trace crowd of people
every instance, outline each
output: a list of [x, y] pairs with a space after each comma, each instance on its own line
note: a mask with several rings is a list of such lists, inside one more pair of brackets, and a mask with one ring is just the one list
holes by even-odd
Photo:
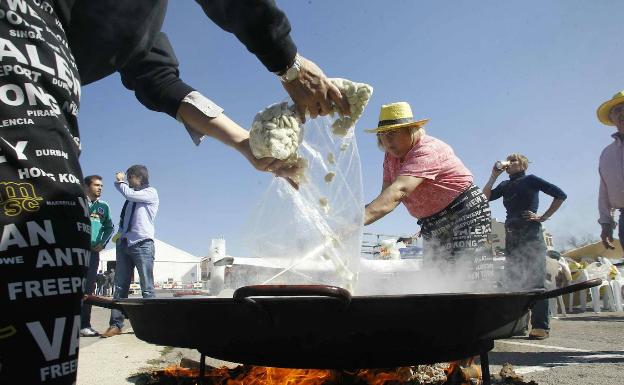
[[112, 297], [113, 293], [114, 269], [104, 271], [99, 270], [96, 277], [96, 281], [95, 294], [99, 296], [103, 296]]
[[[42, 383], [75, 384], [79, 336], [99, 335], [90, 325], [90, 306], [82, 304], [83, 296], [108, 285], [98, 285], [99, 252], [112, 240], [116, 243], [116, 269], [110, 272], [113, 298], [127, 298], [132, 272], [137, 267], [143, 298], [153, 297], [154, 223], [159, 203], [157, 190], [149, 184], [148, 168], [139, 164], [115, 175], [114, 186], [125, 199], [116, 236], [109, 206], [100, 199], [104, 180], [95, 174], [83, 179], [78, 159], [81, 149], [77, 117], [82, 86], [118, 72], [125, 87], [135, 92], [137, 99], [150, 110], [163, 112], [183, 123], [195, 144], [208, 135], [239, 152], [257, 170], [288, 176], [288, 166], [278, 159], [253, 157], [248, 132], [225, 115], [222, 108], [179, 78], [178, 63], [169, 40], [161, 30], [166, 10], [166, 0], [145, 2], [69, 1], [46, 2], [28, 0], [0, 3], [0, 30], [3, 68], [15, 68], [3, 74], [3, 83], [15, 98], [0, 100], [2, 165], [0, 176], [3, 188], [18, 199], [1, 203], [0, 224], [4, 229], [0, 250], [14, 264], [4, 265], [0, 281], [1, 330], [5, 331], [0, 339], [0, 383]], [[489, 270], [480, 268], [488, 262], [485, 248], [490, 230], [489, 201], [502, 197], [508, 215], [506, 220], [508, 259], [519, 263], [519, 270], [532, 266], [543, 272], [541, 256], [527, 252], [527, 247], [540, 249], [541, 224], [557, 210], [566, 196], [560, 188], [526, 173], [528, 160], [520, 154], [509, 155], [508, 180], [492, 187], [501, 170], [494, 171], [483, 192], [474, 182], [473, 176], [447, 143], [425, 133], [426, 120], [415, 120], [408, 102], [383, 105], [375, 132], [378, 146], [385, 152], [382, 192], [364, 208], [366, 225], [377, 221], [403, 203], [418, 222], [426, 244], [426, 262], [444, 269], [458, 267], [470, 269], [472, 280], [486, 282], [492, 277]], [[196, 0], [206, 15], [220, 28], [233, 34], [275, 77], [294, 102], [301, 120], [328, 114], [334, 105], [344, 114], [349, 114], [349, 103], [315, 63], [300, 54], [290, 34], [289, 20], [272, 0]], [[600, 156], [600, 212], [601, 238], [607, 247], [612, 247], [614, 228], [613, 210], [624, 208], [622, 169], [624, 130], [624, 93], [620, 93], [597, 110], [600, 122], [618, 127], [614, 142]], [[108, 329], [100, 335], [107, 338], [120, 334], [125, 321], [121, 312], [112, 310]], [[541, 311], [536, 311], [534, 330], [543, 330], [533, 337], [546, 338], [549, 330]], [[21, 20], [37, 38], [25, 39], [13, 33], [15, 20]], [[539, 190], [553, 197], [553, 202], [543, 214], [537, 214]], [[71, 250], [71, 261], [56, 265], [49, 256]], [[533, 287], [543, 287], [542, 277], [535, 274]], [[45, 114], [28, 114], [34, 105]], [[38, 170], [35, 177], [22, 170]], [[620, 214], [620, 241], [624, 220]]]

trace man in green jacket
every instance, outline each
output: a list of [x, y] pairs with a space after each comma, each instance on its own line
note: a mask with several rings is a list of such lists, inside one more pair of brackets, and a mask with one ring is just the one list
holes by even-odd
[[[85, 294], [93, 294], [99, 262], [99, 252], [104, 249], [114, 230], [114, 226], [111, 217], [109, 205], [104, 201], [100, 199], [102, 192], [103, 185], [101, 176], [97, 175], [90, 175], [84, 178], [85, 192], [88, 199], [91, 228], [91, 252], [86, 283]], [[81, 314], [81, 326], [80, 335], [84, 337], [90, 337], [97, 336], [100, 334], [92, 328], [90, 323], [91, 315], [91, 305], [83, 304]]]

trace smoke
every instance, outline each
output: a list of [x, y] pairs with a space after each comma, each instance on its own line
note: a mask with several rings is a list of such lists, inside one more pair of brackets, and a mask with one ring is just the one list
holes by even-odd
[[287, 268], [279, 263], [284, 259], [262, 259], [264, 266], [256, 265], [234, 265], [225, 278], [225, 287], [234, 289], [253, 284], [278, 284], [291, 285], [320, 284], [340, 286], [347, 289], [354, 295], [397, 295], [453, 293], [496, 293], [516, 291], [525, 291], [543, 288], [545, 277], [545, 248], [528, 242], [521, 248], [522, 253], [517, 253], [513, 256], [493, 257], [489, 243], [475, 249], [452, 253], [443, 253], [440, 246], [426, 242], [423, 259], [393, 260], [380, 260], [360, 259], [360, 268], [350, 286], [345, 285], [343, 280], [339, 280], [332, 262], [315, 259], [312, 263], [303, 263], [293, 268]]
[[525, 291], [543, 288], [546, 276], [545, 265], [546, 251], [544, 246], [538, 242], [525, 242], [511, 255], [494, 257], [489, 242], [473, 249], [467, 249], [451, 253], [445, 251], [444, 246], [431, 240], [424, 243], [424, 252], [422, 260], [379, 261], [363, 261], [355, 291], [356, 295], [395, 295], [449, 293], [495, 293], [515, 291]]

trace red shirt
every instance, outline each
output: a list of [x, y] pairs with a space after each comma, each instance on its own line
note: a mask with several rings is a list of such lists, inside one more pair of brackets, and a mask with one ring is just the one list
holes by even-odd
[[406, 155], [403, 164], [398, 158], [386, 153], [384, 161], [384, 173], [383, 178], [384, 182], [392, 183], [399, 175], [423, 178], [424, 180], [411, 194], [402, 201], [411, 215], [417, 218], [427, 217], [437, 213], [445, 208], [472, 184], [473, 178], [471, 173], [454, 153], [451, 147], [443, 141], [424, 134], [419, 141]]

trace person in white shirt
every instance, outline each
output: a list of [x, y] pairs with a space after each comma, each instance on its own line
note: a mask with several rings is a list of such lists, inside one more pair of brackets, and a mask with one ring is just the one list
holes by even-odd
[[[155, 297], [153, 271], [155, 253], [154, 242], [154, 223], [159, 205], [159, 200], [157, 190], [149, 184], [149, 178], [148, 169], [143, 165], [133, 165], [127, 171], [127, 183], [126, 176], [122, 171], [116, 174], [115, 188], [126, 198], [120, 217], [119, 232], [117, 237], [116, 258], [116, 272], [114, 284], [114, 299], [127, 298], [133, 272], [135, 267], [139, 274], [139, 280], [143, 298], [150, 298]], [[100, 336], [106, 338], [121, 334], [125, 318], [120, 310], [112, 310], [108, 329]]]
[[599, 223], [601, 227], [601, 239], [606, 249], [614, 249], [613, 238], [613, 231], [616, 225], [614, 218], [614, 211], [620, 209], [618, 237], [624, 249], [624, 216], [621, 212], [624, 208], [624, 180], [622, 176], [624, 168], [624, 91], [620, 91], [598, 108], [597, 113], [599, 121], [608, 126], [616, 126], [617, 131], [611, 135], [614, 141], [604, 148], [600, 156], [599, 165], [600, 183], [598, 204], [599, 208]]

